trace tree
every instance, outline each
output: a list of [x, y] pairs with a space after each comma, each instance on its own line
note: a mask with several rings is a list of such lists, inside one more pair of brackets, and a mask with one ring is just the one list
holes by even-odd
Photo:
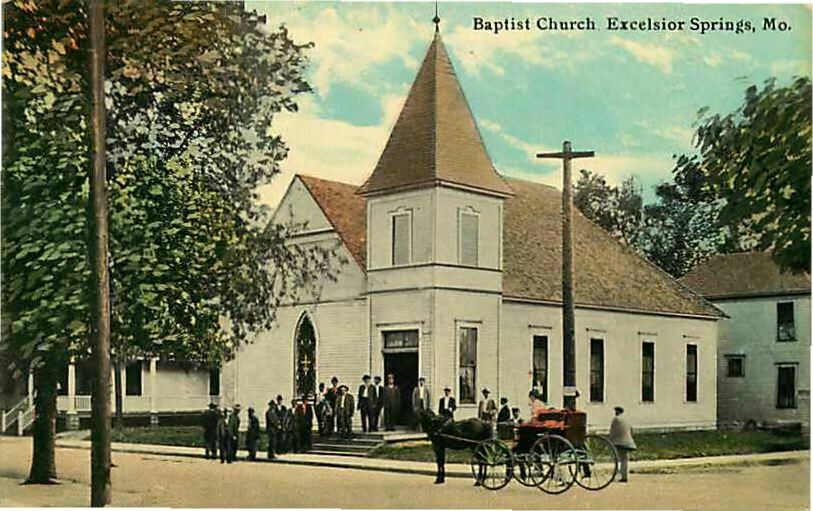
[[636, 247], [643, 225], [643, 199], [641, 193], [641, 187], [634, 177], [630, 176], [622, 182], [620, 187], [609, 185], [604, 177], [582, 168], [578, 182], [574, 186], [574, 204], [587, 217], [610, 233], [619, 240], [632, 247]]
[[675, 171], [676, 176], [700, 175], [704, 190], [723, 201], [719, 218], [724, 225], [742, 226], [755, 237], [756, 248], [771, 251], [776, 261], [782, 268], [810, 272], [811, 146], [811, 83], [809, 77], [797, 78], [788, 86], [778, 87], [774, 78], [767, 80], [761, 90], [754, 84], [746, 89], [743, 105], [728, 115], [708, 115], [708, 109], [701, 110], [695, 141], [696, 154], [680, 156]]
[[[270, 224], [268, 210], [257, 201], [256, 187], [271, 181], [288, 149], [272, 127], [277, 112], [296, 110], [295, 96], [311, 90], [303, 76], [305, 46], [294, 44], [285, 29], [269, 30], [255, 12], [245, 12], [239, 4], [128, 1], [106, 4], [107, 167], [110, 207], [111, 340], [115, 356], [158, 356], [212, 365], [228, 358], [255, 331], [271, 327], [278, 303], [312, 290], [317, 280], [334, 277], [336, 259], [332, 246], [287, 243], [301, 225]], [[87, 14], [83, 3], [35, 4], [21, 0], [5, 6], [4, 97], [11, 126], [3, 176], [3, 302], [11, 324], [3, 347], [13, 352], [18, 374], [35, 367], [37, 387], [37, 421], [50, 424], [55, 416], [55, 385], [44, 371], [62, 367], [69, 359], [87, 357], [90, 316], [86, 209], [89, 193], [87, 182]], [[41, 434], [35, 425], [34, 450], [53, 453], [53, 434]], [[55, 470], [37, 472], [34, 483], [55, 477]], [[34, 456], [31, 475], [41, 459]]]

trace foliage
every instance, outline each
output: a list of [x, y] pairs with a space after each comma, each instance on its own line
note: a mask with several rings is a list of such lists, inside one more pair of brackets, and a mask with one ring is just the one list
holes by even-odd
[[636, 246], [643, 224], [643, 201], [640, 191], [640, 186], [634, 177], [629, 177], [618, 187], [609, 185], [604, 177], [582, 168], [578, 182], [574, 185], [574, 205], [591, 220], [606, 230], [615, 237], [629, 246]]
[[[295, 95], [311, 90], [303, 77], [305, 47], [293, 43], [284, 27], [270, 31], [260, 17], [236, 4], [150, 1], [108, 3], [106, 81], [108, 120], [108, 176], [110, 192], [110, 266], [114, 349], [123, 359], [136, 354], [214, 363], [232, 355], [250, 332], [271, 327], [276, 306], [312, 285], [320, 276], [333, 277], [333, 248], [286, 243], [298, 226], [271, 224], [269, 211], [259, 203], [255, 188], [272, 180], [288, 148], [272, 127], [276, 113], [296, 110]], [[21, 367], [46, 359], [63, 364], [68, 356], [85, 356], [88, 336], [87, 183], [88, 167], [86, 109], [88, 102], [85, 7], [83, 2], [32, 3], [21, 0], [5, 6], [4, 111], [8, 126], [3, 181], [3, 301], [10, 326], [5, 344]]]
[[752, 85], [746, 89], [744, 103], [733, 113], [726, 115], [708, 115], [707, 109], [701, 110], [701, 117], [695, 139], [696, 154], [678, 158], [675, 176], [687, 176], [696, 173], [702, 177], [705, 191], [724, 201], [720, 214], [721, 221], [727, 225], [745, 224], [757, 237], [758, 248], [771, 251], [779, 265], [788, 269], [810, 271], [811, 149], [811, 83], [808, 77], [796, 78], [789, 86], [778, 87], [773, 79], [767, 80], [762, 89]]

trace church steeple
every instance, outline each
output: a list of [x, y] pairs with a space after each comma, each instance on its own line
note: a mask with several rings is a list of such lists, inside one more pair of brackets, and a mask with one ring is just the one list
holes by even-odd
[[488, 155], [438, 30], [439, 18], [435, 17], [436, 32], [382, 154], [373, 172], [358, 192], [367, 195], [404, 189], [428, 187], [442, 184], [470, 189], [493, 195], [504, 196], [511, 195], [511, 191], [496, 171]]

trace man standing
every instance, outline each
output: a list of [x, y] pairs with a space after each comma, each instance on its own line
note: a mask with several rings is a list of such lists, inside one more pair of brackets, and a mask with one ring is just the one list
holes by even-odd
[[371, 376], [365, 374], [362, 378], [363, 383], [360, 386], [358, 390], [358, 401], [357, 406], [361, 416], [362, 430], [364, 433], [368, 432], [368, 424], [370, 429], [372, 429], [372, 422], [373, 408], [375, 400], [375, 388], [371, 383]]
[[282, 452], [286, 453], [290, 452], [294, 449], [295, 435], [296, 429], [294, 413], [296, 404], [296, 400], [291, 400], [291, 404], [290, 408], [285, 408], [283, 405], [283, 411], [281, 415], [282, 419], [281, 418], [283, 432], [282, 437], [283, 438], [282, 445]]
[[420, 377], [418, 381], [418, 386], [413, 391], [412, 397], [413, 419], [415, 422], [417, 430], [420, 430], [421, 426], [420, 418], [423, 411], [427, 410], [431, 410], [431, 397], [429, 392], [429, 388], [425, 385], [425, 377]]
[[336, 402], [335, 412], [338, 429], [338, 432], [345, 438], [350, 438], [352, 433], [352, 419], [354, 412], [354, 402], [352, 395], [348, 394], [348, 387], [342, 384], [339, 388], [339, 393]]
[[378, 431], [380, 417], [383, 406], [383, 388], [382, 379], [379, 375], [374, 377], [375, 399], [373, 406], [372, 431]]
[[275, 459], [276, 457], [279, 432], [280, 428], [279, 414], [276, 403], [273, 399], [268, 402], [268, 408], [265, 414], [266, 431], [268, 440], [268, 459]]
[[246, 436], [246, 445], [248, 452], [248, 461], [256, 461], [257, 450], [260, 434], [260, 426], [259, 419], [255, 416], [255, 411], [253, 407], [248, 407], [248, 426]]
[[440, 398], [438, 411], [439, 415], [443, 417], [448, 420], [453, 420], [456, 409], [456, 402], [455, 398], [451, 396], [451, 388], [447, 387], [443, 389], [445, 394]]
[[219, 418], [219, 414], [217, 407], [214, 403], [210, 403], [207, 410], [203, 416], [204, 441], [205, 447], [205, 459], [213, 459], [213, 460], [217, 458], [217, 426]]
[[490, 398], [490, 392], [488, 388], [484, 388], [482, 391], [483, 397], [478, 406], [478, 418], [483, 421], [493, 424], [496, 420], [497, 414], [497, 406], [493, 398]]
[[327, 419], [325, 436], [331, 436], [335, 430], [337, 418], [336, 411], [336, 402], [339, 392], [338, 386], [339, 382], [338, 377], [334, 376], [331, 379], [331, 388], [326, 391], [326, 399], [329, 406], [333, 413]]
[[218, 419], [216, 431], [218, 442], [220, 462], [225, 463], [229, 455], [230, 449], [230, 445], [227, 419], [228, 415], [228, 410], [224, 408], [221, 413], [218, 413]]
[[624, 410], [621, 406], [614, 406], [615, 416], [611, 423], [608, 439], [615, 446], [619, 456], [620, 469], [620, 477], [619, 482], [628, 482], [628, 457], [629, 451], [637, 450], [637, 447], [632, 436], [633, 432], [632, 428], [623, 416]]
[[228, 420], [228, 431], [230, 446], [227, 461], [229, 463], [235, 462], [237, 458], [237, 452], [239, 448], [239, 434], [240, 420], [239, 415], [241, 408], [240, 404], [235, 404], [231, 415]]
[[325, 413], [325, 392], [326, 390], [324, 382], [320, 382], [318, 387], [318, 391], [317, 398], [315, 405], [315, 416], [316, 414], [318, 432], [320, 436], [324, 435]]
[[394, 375], [390, 374], [387, 377], [387, 384], [383, 390], [383, 403], [385, 430], [389, 431], [393, 431], [395, 422], [397, 420], [401, 399], [400, 390], [395, 384], [395, 380]]

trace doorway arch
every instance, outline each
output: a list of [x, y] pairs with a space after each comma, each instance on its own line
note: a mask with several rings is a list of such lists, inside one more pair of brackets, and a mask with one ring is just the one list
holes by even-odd
[[307, 313], [303, 313], [297, 325], [294, 338], [294, 395], [298, 397], [303, 397], [310, 393], [316, 394], [317, 369], [316, 364], [316, 350], [317, 344], [316, 333], [313, 322]]

